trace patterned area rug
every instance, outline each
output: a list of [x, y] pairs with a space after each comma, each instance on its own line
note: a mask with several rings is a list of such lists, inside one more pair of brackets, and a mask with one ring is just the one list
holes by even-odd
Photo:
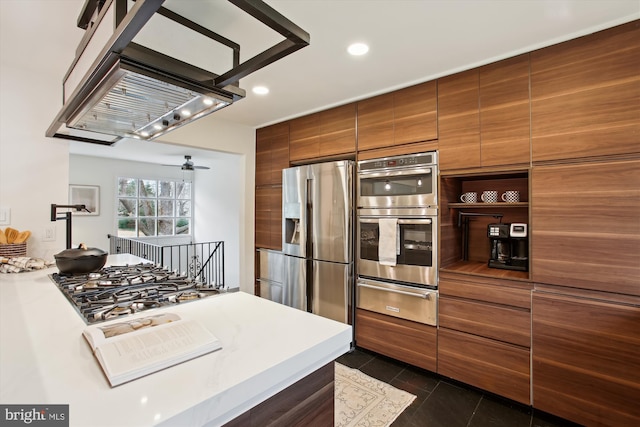
[[335, 363], [335, 427], [378, 426], [388, 426], [412, 403], [416, 396], [393, 387], [383, 382], [368, 376], [358, 370], [349, 368], [339, 363]]

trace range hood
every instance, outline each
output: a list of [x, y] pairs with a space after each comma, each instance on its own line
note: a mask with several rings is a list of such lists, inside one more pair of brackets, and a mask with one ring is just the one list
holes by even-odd
[[[162, 6], [164, 0], [138, 0], [134, 3], [126, 0], [86, 0], [77, 25], [87, 31], [76, 52], [76, 57], [63, 81], [63, 107], [47, 131], [46, 136], [110, 145], [125, 137], [150, 140], [229, 105], [245, 97], [245, 91], [239, 87], [239, 79], [309, 44], [309, 34], [260, 0], [228, 0], [234, 5], [285, 37], [283, 41], [240, 64], [240, 45]], [[222, 44], [231, 51], [231, 69], [220, 75], [169, 56], [132, 41], [136, 35], [156, 13], [189, 30], [209, 38], [212, 43]]]

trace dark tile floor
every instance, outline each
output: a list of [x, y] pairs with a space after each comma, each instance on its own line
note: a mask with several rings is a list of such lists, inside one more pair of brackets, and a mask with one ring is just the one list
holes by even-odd
[[338, 362], [361, 371], [366, 374], [417, 396], [413, 403], [394, 421], [392, 427], [577, 427], [575, 424], [531, 408], [440, 376], [436, 374], [360, 348], [354, 350], [338, 358]]

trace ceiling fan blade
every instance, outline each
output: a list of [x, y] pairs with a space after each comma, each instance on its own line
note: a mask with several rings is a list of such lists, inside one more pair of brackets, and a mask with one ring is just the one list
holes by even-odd
[[194, 169], [199, 169], [206, 170], [210, 169], [210, 167], [202, 166], [193, 166]]
[[182, 167], [182, 165], [168, 164], [162, 164], [161, 166], [177, 167]]

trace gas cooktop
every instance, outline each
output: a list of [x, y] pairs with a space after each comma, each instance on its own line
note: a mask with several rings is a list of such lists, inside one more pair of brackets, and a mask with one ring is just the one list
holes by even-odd
[[178, 304], [220, 294], [223, 290], [212, 285], [207, 285], [186, 276], [172, 272], [151, 263], [141, 263], [141, 264], [105, 267], [98, 272], [80, 275], [70, 275], [55, 273], [50, 276], [87, 323], [95, 323], [153, 308]]

